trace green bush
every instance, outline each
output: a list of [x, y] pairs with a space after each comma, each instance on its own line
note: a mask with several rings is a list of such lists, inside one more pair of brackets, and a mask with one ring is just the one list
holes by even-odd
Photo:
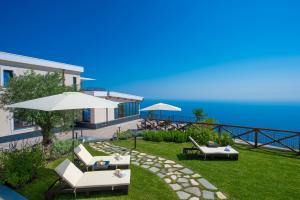
[[166, 142], [174, 142], [174, 131], [164, 131], [163, 136], [163, 140]]
[[[59, 141], [61, 140], [55, 140], [51, 148], [50, 157], [50, 159], [54, 159], [59, 158], [63, 155], [74, 152], [73, 151], [72, 146], [72, 140], [70, 139], [66, 140]], [[74, 140], [74, 146], [76, 147], [80, 142], [78, 140]]]
[[36, 177], [38, 169], [45, 166], [45, 160], [43, 151], [41, 146], [37, 146], [35, 147], [25, 148], [21, 150], [17, 150], [6, 152], [1, 153], [0, 161], [2, 169], [1, 168], [2, 174], [2, 182], [6, 183], [15, 188], [19, 188], [31, 181]]
[[231, 136], [228, 132], [223, 132], [221, 135], [220, 140], [219, 138], [219, 143], [223, 146], [229, 145], [233, 145], [234, 143], [234, 142]]
[[214, 136], [213, 137], [214, 132], [208, 128], [204, 127], [196, 127], [193, 132], [192, 136], [195, 141], [197, 141], [198, 144], [202, 145], [206, 145], [208, 141], [210, 141]]
[[117, 138], [120, 140], [125, 140], [133, 137], [133, 132], [130, 130], [126, 130], [128, 131], [118, 131], [117, 134]]
[[152, 141], [153, 131], [145, 131], [143, 135], [143, 139], [147, 141]]
[[175, 131], [173, 132], [174, 136], [174, 142], [179, 143], [183, 143], [187, 141], [187, 134], [184, 132], [179, 131]]
[[153, 142], [162, 142], [163, 140], [163, 131], [155, 131], [157, 132], [153, 132], [152, 139]]

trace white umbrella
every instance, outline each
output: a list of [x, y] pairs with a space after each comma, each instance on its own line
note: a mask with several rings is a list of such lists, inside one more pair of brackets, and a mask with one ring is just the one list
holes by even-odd
[[162, 111], [181, 111], [181, 108], [171, 105], [163, 103], [158, 103], [156, 104], [155, 104], [151, 106], [141, 109], [140, 111], [160, 111], [160, 119], [162, 116]]
[[167, 104], [163, 103], [158, 103], [156, 104], [155, 104], [151, 106], [141, 109], [140, 111], [181, 111], [181, 108]]
[[[38, 110], [45, 111], [72, 110], [91, 108], [118, 108], [118, 103], [104, 99], [78, 92], [66, 92], [61, 94], [44, 97], [26, 101], [13, 104], [5, 106], [8, 108], [18, 108]], [[72, 137], [74, 140], [74, 123], [72, 126]], [[74, 147], [74, 141], [73, 143], [73, 149]]]
[[71, 110], [77, 109], [96, 108], [116, 108], [118, 107], [118, 103], [97, 97], [78, 92], [66, 92], [61, 94], [44, 97], [26, 101], [8, 105], [5, 107], [12, 108], [19, 108], [39, 110], [46, 111]]

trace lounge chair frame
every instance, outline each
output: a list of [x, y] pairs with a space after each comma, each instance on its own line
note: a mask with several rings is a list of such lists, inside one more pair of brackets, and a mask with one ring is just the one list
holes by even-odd
[[[70, 187], [68, 183], [65, 182], [62, 178], [58, 178], [53, 182], [47, 190], [45, 194], [45, 199], [48, 200], [53, 199], [59, 195], [62, 194], [68, 194], [73, 193], [75, 198], [77, 197], [77, 193], [84, 193], [88, 196], [89, 196], [91, 192], [110, 191], [121, 191], [126, 193], [128, 195], [129, 185], [109, 186], [98, 187], [80, 188], [74, 188]], [[59, 184], [58, 189], [57, 187], [55, 191], [54, 188], [57, 183]]]

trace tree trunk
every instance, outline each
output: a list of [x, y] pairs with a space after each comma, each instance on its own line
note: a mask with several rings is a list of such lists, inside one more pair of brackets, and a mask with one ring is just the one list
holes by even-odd
[[46, 129], [42, 128], [41, 132], [43, 137], [43, 142], [42, 140], [43, 148], [44, 152], [47, 158], [48, 157], [49, 159], [51, 151], [52, 137], [51, 138], [52, 134], [51, 129], [47, 129], [46, 127]]

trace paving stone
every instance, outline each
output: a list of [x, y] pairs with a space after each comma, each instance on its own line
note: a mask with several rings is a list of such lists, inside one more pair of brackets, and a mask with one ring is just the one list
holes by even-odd
[[141, 153], [138, 155], [145, 156], [147, 155], [145, 153]]
[[144, 164], [149, 165], [153, 165], [153, 162], [144, 162]]
[[173, 172], [177, 170], [176, 168], [169, 168], [167, 169], [169, 172]]
[[194, 195], [198, 197], [202, 196], [201, 195], [201, 192], [199, 188], [195, 187], [191, 187], [184, 189], [184, 191]]
[[176, 180], [177, 178], [177, 176], [175, 175], [171, 175], [171, 177], [169, 177], [173, 180]]
[[166, 159], [159, 157], [158, 156], [158, 160], [162, 161]]
[[146, 165], [142, 165], [140, 166], [146, 169], [147, 169], [151, 166]]
[[214, 193], [209, 191], [204, 190], [203, 193], [203, 198], [206, 199], [210, 200], [214, 200]]
[[218, 199], [223, 200], [227, 199], [227, 198], [222, 192], [218, 191], [217, 193], [216, 191], [216, 195]]
[[160, 168], [153, 167], [149, 168], [150, 171], [155, 173], [160, 170], [158, 169]]
[[191, 177], [189, 175], [185, 175], [182, 177], [189, 178]]
[[184, 183], [181, 183], [182, 186], [186, 188], [186, 187], [190, 187], [192, 185], [188, 182]]
[[197, 197], [193, 197], [188, 200], [199, 200], [199, 198]]
[[161, 168], [162, 166], [162, 165], [158, 163], [157, 162], [154, 166], [158, 168]]
[[145, 156], [151, 159], [153, 159], [157, 157], [155, 156], [149, 155]]
[[187, 193], [182, 191], [178, 191], [177, 194], [180, 200], [184, 200], [188, 199], [191, 195]]
[[178, 184], [174, 183], [176, 184], [170, 184], [171, 188], [176, 191], [181, 189], [182, 187]]
[[163, 180], [167, 183], [171, 183], [171, 179], [167, 178], [166, 178]]
[[177, 164], [172, 167], [179, 168], [183, 168], [183, 166], [178, 164]]
[[140, 166], [138, 165], [141, 165], [137, 162], [130, 162], [134, 165]]
[[192, 179], [190, 179], [191, 184], [194, 186], [198, 186], [199, 184], [196, 180]]
[[175, 162], [171, 160], [167, 160], [166, 159], [165, 164], [174, 164]]
[[198, 182], [202, 184], [206, 189], [213, 190], [217, 190], [217, 188], [208, 181], [206, 179], [202, 178], [201, 178], [197, 180], [199, 181]]
[[181, 173], [187, 174], [191, 174], [195, 173], [191, 170], [187, 168], [185, 168], [179, 171], [183, 172]]
[[178, 178], [177, 182], [178, 181], [180, 183], [184, 183], [188, 182], [188, 179], [184, 178]]
[[161, 178], [165, 177], [165, 175], [161, 173], [157, 173], [157, 175]]
[[167, 168], [171, 168], [172, 166], [168, 164], [165, 164], [164, 167]]

